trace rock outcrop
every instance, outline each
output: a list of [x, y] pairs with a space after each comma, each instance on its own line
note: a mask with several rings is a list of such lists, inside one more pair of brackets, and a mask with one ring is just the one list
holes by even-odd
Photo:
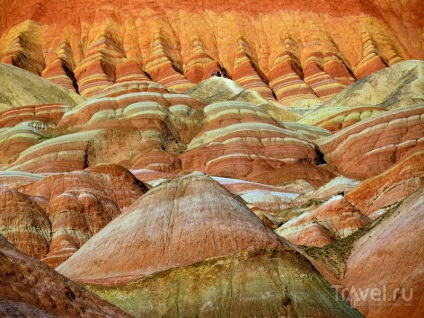
[[347, 176], [361, 180], [378, 175], [397, 163], [423, 149], [423, 144], [424, 128], [423, 121], [424, 107], [422, 103], [414, 106], [393, 110], [370, 118], [359, 122], [331, 136], [320, 139], [316, 141], [320, 150], [324, 155], [326, 162], [336, 166], [338, 170]]
[[[265, 98], [276, 99], [282, 103], [294, 107], [305, 107], [309, 104], [317, 105], [320, 99], [326, 100], [354, 81], [354, 75], [359, 78], [370, 73], [411, 58], [424, 59], [422, 47], [422, 4], [416, 1], [395, 6], [386, 1], [375, 0], [364, 3], [358, 0], [353, 0], [343, 3], [320, 0], [276, 3], [268, 0], [259, 4], [253, 0], [228, 0], [212, 4], [198, 1], [192, 4], [163, 0], [152, 3], [146, 0], [120, 1], [112, 3], [106, 0], [85, 2], [81, 0], [72, 0], [65, 5], [61, 2], [31, 0], [24, 3], [8, 2], [0, 13], [0, 61], [23, 68], [88, 97], [96, 96], [106, 87], [118, 81], [122, 71], [121, 65], [137, 76], [145, 72], [151, 79], [179, 92], [183, 92], [208, 77], [212, 71], [222, 70], [244, 87], [260, 92]], [[87, 6], [95, 9], [85, 10]]]
[[346, 106], [350, 107], [359, 106], [375, 106], [387, 109], [394, 109], [424, 103], [424, 61], [410, 60], [393, 66], [371, 74], [354, 83], [338, 94], [325, 105], [326, 107], [337, 106]]
[[0, 234], [0, 315], [4, 317], [62, 317], [67, 316], [90, 317], [130, 317], [129, 315], [90, 292], [79, 286], [41, 262], [34, 259], [20, 252], [2, 236]]
[[[263, 316], [275, 314], [286, 315], [319, 313], [325, 316], [358, 315], [342, 302], [334, 302], [333, 293], [318, 277], [310, 265], [286, 243], [264, 226], [256, 216], [238, 199], [215, 181], [201, 173], [195, 173], [157, 186], [133, 204], [127, 212], [114, 220], [87, 243], [67, 261], [57, 268], [59, 272], [74, 279], [134, 316], [153, 315], [178, 315], [193, 316], [203, 314], [241, 317], [255, 315]], [[308, 297], [294, 297], [294, 295], [308, 291]]]
[[[54, 268], [72, 255], [76, 251], [96, 233], [114, 218], [120, 214], [144, 193], [147, 191], [147, 187], [133, 176], [128, 170], [116, 165], [109, 165], [103, 164], [86, 170], [69, 173], [54, 174], [43, 178], [34, 178], [27, 184], [26, 180], [22, 181], [22, 185], [16, 184], [13, 189], [0, 189], [0, 232], [20, 250], [28, 255], [41, 260]], [[12, 186], [6, 182], [7, 187]], [[18, 173], [13, 177], [19, 177]]]
[[274, 170], [289, 163], [308, 162], [315, 165], [318, 160], [314, 145], [309, 138], [293, 129], [287, 128], [282, 123], [278, 122], [257, 106], [240, 102], [222, 102], [209, 105], [204, 108], [205, 116], [202, 129], [190, 142], [187, 146], [187, 151], [179, 156], [184, 171], [202, 170], [212, 175], [234, 178], [248, 178], [253, 175]]
[[298, 121], [300, 123], [321, 127], [330, 131], [333, 133], [337, 132], [354, 124], [360, 121], [379, 114], [385, 112], [385, 109], [378, 107], [324, 107], [307, 114]]
[[[423, 257], [422, 240], [423, 230], [423, 202], [424, 194], [422, 189], [409, 197], [383, 221], [353, 243], [350, 254], [346, 261], [344, 275], [340, 284], [337, 288], [343, 297], [348, 298], [353, 305], [367, 317], [396, 317], [406, 315], [410, 317], [420, 317], [424, 312], [423, 298], [424, 289], [421, 283], [424, 269], [422, 262]], [[360, 291], [373, 290], [377, 291], [365, 296], [359, 296]]]
[[[138, 317], [361, 317], [423, 317], [422, 212], [424, 177], [424, 61], [424, 2], [417, 0], [396, 2], [385, 0], [298, 0], [226, 0], [208, 1], [134, 0], [32, 0], [22, 1], [2, 0], [0, 14], [0, 316], [52, 317], [57, 316], [118, 317], [128, 314]], [[94, 295], [84, 287], [124, 310], [126, 314]], [[74, 280], [76, 284], [52, 271], [52, 267]]]
[[2, 84], [0, 88], [0, 112], [11, 108], [29, 105], [52, 104], [62, 104], [70, 106], [74, 106], [84, 100], [81, 96], [71, 93], [66, 89], [47, 80], [45, 80], [29, 72], [6, 64], [0, 63], [0, 81]]

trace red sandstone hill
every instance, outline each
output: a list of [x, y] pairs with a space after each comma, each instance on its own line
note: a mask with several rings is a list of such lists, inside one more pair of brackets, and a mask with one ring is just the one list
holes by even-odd
[[[242, 201], [209, 177], [201, 173], [195, 173], [161, 184], [136, 201], [127, 212], [117, 218], [95, 236], [68, 260], [57, 268], [59, 272], [86, 286], [126, 311], [137, 316], [173, 316], [183, 312], [182, 316], [193, 316], [197, 313], [237, 317], [280, 315], [298, 315], [302, 316], [319, 315], [327, 317], [358, 316], [357, 312], [342, 302], [335, 302], [331, 289], [320, 281], [313, 269], [293, 248], [270, 230], [244, 205]], [[294, 295], [308, 292], [308, 297], [294, 297]]]
[[[423, 1], [392, 2], [387, 0], [307, 1], [184, 1], [0, 0], [0, 224], [0, 315], [13, 316], [115, 316], [126, 315], [82, 288], [86, 288], [134, 316], [195, 317], [260, 317], [279, 316], [354, 317], [423, 317], [422, 208], [424, 177], [424, 111]], [[391, 299], [377, 300], [369, 294], [387, 288]], [[211, 71], [223, 70], [229, 78], [211, 77]], [[53, 271], [52, 267], [78, 282], [73, 283]]]
[[129, 315], [108, 303], [92, 293], [79, 286], [41, 262], [33, 259], [19, 251], [2, 236], [0, 235], [0, 313], [1, 317], [71, 317], [130, 317]]

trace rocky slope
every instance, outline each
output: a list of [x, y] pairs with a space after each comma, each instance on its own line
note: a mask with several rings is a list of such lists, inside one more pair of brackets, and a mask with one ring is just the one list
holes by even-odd
[[0, 279], [0, 315], [4, 317], [63, 317], [67, 316], [90, 317], [130, 317], [130, 316], [97, 296], [72, 282], [49, 267], [41, 262], [33, 259], [19, 251], [2, 236], [0, 234], [0, 270], [1, 274]]
[[[190, 175], [159, 185], [135, 202], [126, 213], [117, 218], [94, 237], [67, 261], [57, 268], [59, 272], [86, 286], [126, 311], [137, 316], [170, 316], [181, 315], [188, 316], [205, 315], [246, 317], [250, 316], [287, 315], [320, 315], [330, 317], [349, 316], [354, 317], [358, 314], [342, 302], [334, 302], [333, 292], [317, 275], [311, 266], [286, 243], [264, 226], [256, 216], [236, 197], [209, 177], [198, 172]], [[300, 296], [307, 292], [308, 298]]]
[[[424, 179], [423, 66], [422, 56], [423, 4], [419, 1], [396, 3], [385, 1], [256, 1], [180, 2], [139, 0], [127, 1], [21, 1], [1, 0], [0, 5], [0, 61], [0, 79], [0, 251], [5, 260], [0, 267], [0, 316], [115, 316], [126, 315], [85, 290], [83, 286], [134, 316], [203, 317], [299, 316], [336, 317], [423, 317], [422, 203]], [[219, 69], [227, 78], [210, 75]], [[66, 275], [67, 279], [52, 271], [52, 267]]]
[[[259, 91], [264, 97], [278, 100], [294, 107], [316, 106], [320, 100], [327, 100], [357, 79], [410, 58], [423, 59], [423, 5], [419, 0], [395, 5], [385, 0], [362, 1], [352, 0], [343, 2], [318, 0], [312, 1], [259, 1], [254, 0], [206, 2], [202, 1], [177, 3], [167, 0], [156, 1], [140, 0], [111, 2], [107, 0], [91, 2], [76, 0], [69, 1], [33, 0], [24, 3], [5, 0], [0, 13], [0, 61], [26, 69], [87, 97], [96, 95], [107, 86], [130, 76], [141, 78], [146, 74], [153, 80], [182, 93], [209, 76], [211, 71], [223, 70], [244, 88]], [[96, 8], [94, 12], [86, 8]]]

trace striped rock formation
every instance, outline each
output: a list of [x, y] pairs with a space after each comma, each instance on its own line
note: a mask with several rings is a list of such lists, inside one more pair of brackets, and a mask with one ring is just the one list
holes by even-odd
[[250, 178], [250, 181], [272, 185], [278, 185], [297, 180], [302, 180], [315, 187], [321, 186], [328, 182], [336, 176], [333, 171], [324, 165], [318, 165], [305, 162], [301, 162], [293, 164], [287, 164], [272, 171], [256, 173]]
[[78, 87], [77, 80], [72, 70], [74, 69], [75, 65], [73, 58], [73, 54], [72, 49], [68, 42], [64, 42], [61, 46], [57, 52], [56, 56], [52, 57], [45, 57], [50, 59], [42, 73], [42, 76], [50, 81], [59, 85], [71, 91], [78, 92]]
[[213, 175], [226, 177], [243, 178], [248, 178], [252, 175], [274, 170], [290, 163], [305, 162], [315, 164], [318, 160], [314, 144], [303, 134], [288, 128], [276, 121], [260, 108], [252, 104], [237, 102], [222, 102], [209, 105], [204, 108], [205, 116], [202, 129], [190, 142], [187, 146], [187, 151], [179, 156], [183, 170], [188, 171], [201, 170]]
[[358, 185], [345, 196], [347, 200], [363, 213], [372, 219], [376, 218], [387, 211], [392, 205], [397, 203], [421, 188], [424, 184], [424, 151], [419, 151], [401, 161], [382, 173], [374, 177], [366, 179]]
[[319, 200], [326, 201], [332, 197], [336, 195], [348, 193], [360, 183], [359, 181], [347, 178], [343, 176], [338, 176], [322, 186], [318, 188], [300, 195], [293, 201], [293, 205], [298, 206], [306, 203], [312, 200]]
[[16, 189], [21, 186], [22, 186], [38, 181], [44, 178], [44, 176], [40, 175], [22, 172], [16, 171], [0, 171], [0, 189]]
[[23, 193], [29, 196], [44, 200], [44, 209], [51, 224], [51, 234], [48, 249], [41, 258], [44, 262], [53, 267], [57, 266], [68, 258], [76, 251], [93, 235], [128, 207], [148, 189], [125, 169], [115, 165], [100, 165], [86, 170], [67, 174], [53, 174], [40, 181], [30, 184], [19, 189]]
[[259, 4], [253, 0], [233, 0], [210, 3], [199, 1], [192, 3], [163, 0], [153, 3], [147, 0], [117, 1], [72, 0], [66, 4], [73, 8], [72, 13], [62, 2], [47, 0], [31, 0], [24, 3], [5, 0], [0, 17], [0, 61], [18, 66], [50, 79], [85, 96], [95, 96], [101, 89], [117, 81], [117, 67], [129, 59], [155, 80], [181, 93], [208, 76], [213, 69], [224, 68], [230, 77], [235, 76], [243, 85], [257, 89], [267, 97], [276, 96], [281, 103], [294, 107], [306, 107], [308, 103], [300, 101], [307, 97], [311, 106], [317, 105], [321, 97], [325, 99], [355, 80], [352, 74], [361, 77], [382, 67], [386, 67], [411, 58], [422, 59], [422, 17], [423, 5], [416, 1], [396, 5], [380, 0], [369, 1], [365, 4], [358, 0], [353, 0], [343, 3], [322, 0], [293, 2], [287, 0], [278, 3], [268, 0]]
[[313, 51], [309, 53], [305, 52], [304, 55], [307, 55], [303, 66], [304, 80], [313, 90], [316, 95], [322, 100], [325, 101], [329, 99], [341, 91], [346, 87], [324, 71], [324, 58], [322, 53]]
[[187, 79], [194, 84], [198, 84], [202, 81], [209, 78], [212, 74], [212, 72], [216, 72], [222, 68], [217, 61], [213, 60], [209, 53], [208, 53], [205, 45], [198, 36], [194, 36], [193, 40], [193, 44], [192, 55], [188, 63], [184, 74]]
[[387, 67], [387, 63], [380, 55], [379, 48], [375, 42], [372, 36], [367, 32], [362, 33], [363, 51], [363, 56], [355, 72], [355, 76], [360, 79], [370, 74], [385, 68]]
[[379, 114], [385, 112], [385, 108], [367, 106], [363, 107], [338, 107], [327, 107], [318, 109], [308, 114], [301, 118], [298, 122], [303, 124], [316, 126], [321, 127], [330, 131], [333, 133], [337, 132], [354, 124], [360, 121]]
[[423, 302], [422, 302], [424, 291], [421, 283], [423, 276], [422, 251], [423, 237], [423, 190], [421, 189], [405, 199], [402, 203], [391, 208], [385, 216], [352, 236], [320, 249], [306, 250], [311, 254], [309, 258], [322, 275], [332, 283], [342, 297], [346, 299], [366, 317], [397, 317], [406, 315], [410, 317], [421, 317], [424, 312]]
[[424, 127], [423, 123], [424, 105], [418, 105], [389, 111], [362, 121], [338, 132], [331, 136], [316, 140], [316, 142], [324, 156], [326, 162], [336, 166], [338, 170], [347, 176], [362, 180], [380, 174], [395, 164], [423, 149], [423, 145]]
[[[105, 162], [117, 163], [130, 168], [146, 168], [165, 171], [174, 171], [181, 168], [177, 156], [198, 130], [197, 125], [202, 116], [203, 104], [187, 95], [170, 93], [165, 87], [151, 81], [134, 81], [118, 83], [110, 86], [102, 92], [102, 97], [86, 101], [66, 112], [57, 126], [44, 132], [26, 126], [14, 126], [15, 131], [9, 130], [4, 132], [6, 142], [1, 146], [5, 149], [12, 149], [2, 163], [10, 169], [38, 173], [73, 171]], [[17, 129], [29, 131], [19, 135]], [[9, 111], [4, 113], [6, 122], [9, 117]], [[40, 105], [40, 111], [49, 107]], [[11, 125], [19, 119], [14, 119]], [[69, 135], [69, 131], [75, 132]], [[25, 143], [21, 140], [25, 137]], [[43, 161], [37, 160], [43, 157]]]
[[[196, 173], [163, 184], [153, 189], [133, 204], [130, 210], [116, 219], [83, 246], [74, 256], [57, 268], [58, 271], [74, 279], [131, 314], [137, 316], [179, 315], [190, 316], [201, 314], [245, 317], [253, 315], [292, 314], [309, 315], [317, 312], [329, 317], [343, 315], [357, 316], [358, 314], [342, 302], [338, 303], [330, 296], [331, 291], [304, 259], [268, 229], [233, 195], [210, 178], [200, 173]], [[308, 293], [308, 297], [297, 298], [293, 295], [303, 291]], [[284, 277], [276, 274], [281, 271], [286, 273]], [[267, 296], [264, 304], [263, 295]], [[252, 280], [252, 272], [256, 278]]]
[[[286, 49], [279, 54], [274, 61], [269, 74], [269, 85], [275, 93], [277, 100], [285, 104], [293, 103], [299, 100], [304, 100], [311, 101], [315, 104], [318, 104], [318, 98], [315, 94], [310, 86], [303, 81], [304, 76], [298, 56], [299, 54], [294, 42], [290, 39], [285, 39], [285, 45]], [[305, 102], [303, 106], [307, 106]]]
[[[44, 177], [20, 173], [9, 173], [9, 179], [6, 173], [2, 173], [6, 186], [0, 190], [0, 233], [15, 245], [21, 251], [35, 258], [41, 259], [50, 266], [55, 267], [71, 256], [78, 249], [94, 234], [133, 203], [138, 198], [147, 191], [147, 187], [139, 181], [127, 170], [119, 166], [104, 164], [81, 171], [62, 174], [54, 174]], [[21, 181], [8, 182], [12, 177]], [[6, 189], [13, 185], [15, 189]]]
[[11, 242], [22, 252], [34, 258], [40, 259], [47, 254], [49, 247], [51, 235], [51, 227], [49, 218], [36, 202], [29, 197], [15, 190], [0, 190], [0, 232], [7, 240]]
[[260, 92], [263, 97], [269, 99], [274, 99], [273, 93], [271, 89], [266, 85], [263, 78], [266, 75], [262, 74], [258, 67], [257, 58], [252, 48], [246, 41], [242, 38], [238, 40], [239, 50], [235, 57], [233, 70], [232, 77], [233, 80], [246, 89], [249, 89]]
[[4, 111], [0, 113], [0, 129], [7, 127], [13, 127], [21, 123], [39, 130], [44, 130], [50, 127], [56, 127], [59, 122], [65, 113], [71, 109], [71, 107], [65, 105], [57, 104], [42, 104], [44, 105], [23, 106]]
[[264, 223], [264, 224], [273, 229], [277, 227], [278, 221], [275, 220], [275, 215], [282, 210], [284, 210], [290, 207], [290, 203], [303, 191], [295, 186], [287, 185], [286, 188], [275, 187], [258, 183], [250, 182], [243, 180], [218, 177], [213, 177], [213, 179], [217, 181], [232, 193], [240, 196], [245, 202], [246, 206], [260, 218]]
[[163, 36], [161, 34], [157, 33], [154, 38], [150, 58], [146, 63], [146, 72], [150, 75], [152, 79], [166, 86], [179, 92], [184, 92], [193, 86], [178, 70], [179, 66], [175, 64], [179, 62], [178, 52], [174, 58], [171, 58], [173, 49]]
[[325, 105], [325, 107], [340, 106], [354, 107], [355, 106], [375, 106], [390, 109], [412, 106], [417, 104], [424, 103], [424, 61], [419, 61], [411, 60], [393, 66], [370, 75], [360, 80], [348, 87], [337, 95]]
[[41, 262], [30, 257], [20, 252], [2, 236], [0, 234], [0, 271], [2, 274], [0, 278], [0, 315], [4, 317], [59, 317], [63, 316], [94, 317], [130, 317], [130, 316], [92, 293], [79, 286]]
[[[344, 276], [337, 288], [342, 296], [349, 298], [352, 304], [366, 317], [397, 317], [405, 315], [409, 317], [421, 317], [424, 312], [423, 298], [424, 294], [424, 289], [421, 283], [424, 269], [422, 262], [424, 255], [422, 247], [424, 231], [423, 216], [423, 202], [424, 194], [422, 189], [411, 195], [383, 221], [352, 243], [350, 254], [346, 261], [345, 266]], [[366, 290], [372, 288], [382, 291], [379, 297], [368, 295], [362, 298], [357, 295], [359, 290]]]
[[304, 213], [286, 222], [274, 231], [278, 234], [295, 244], [299, 245], [316, 246], [320, 247], [328, 244], [338, 239], [344, 238], [348, 236], [370, 223], [370, 220], [366, 217], [358, 210], [353, 207], [342, 195], [338, 195], [332, 197], [317, 208]]
[[[24, 151], [32, 146], [36, 145], [39, 141], [39, 139], [43, 137], [43, 133], [37, 129], [27, 125], [27, 123], [23, 123], [16, 126], [12, 128], [0, 129], [0, 149], [1, 153], [0, 162], [0, 166], [3, 168], [15, 162]], [[44, 124], [41, 122], [37, 122], [37, 123]]]

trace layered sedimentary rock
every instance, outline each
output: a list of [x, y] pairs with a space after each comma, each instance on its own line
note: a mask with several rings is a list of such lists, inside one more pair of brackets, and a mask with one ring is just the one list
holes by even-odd
[[340, 107], [327, 107], [318, 109], [308, 114], [301, 118], [298, 122], [303, 124], [312, 125], [324, 128], [334, 133], [340, 130], [348, 127], [360, 121], [379, 114], [385, 112], [385, 109], [378, 107], [371, 107], [367, 106], [363, 107]]
[[[198, 130], [197, 125], [202, 116], [203, 104], [187, 95], [171, 93], [163, 86], [148, 80], [137, 80], [135, 81], [118, 83], [110, 86], [101, 93], [103, 97], [87, 101], [66, 112], [58, 125], [44, 131], [32, 128], [37, 122], [26, 123], [18, 129], [29, 130], [23, 134], [17, 134], [18, 125], [14, 127], [15, 131], [9, 130], [4, 132], [6, 142], [0, 146], [6, 149], [11, 149], [3, 159], [2, 164], [10, 169], [37, 173], [46, 172], [61, 172], [77, 170], [104, 162], [114, 162], [130, 168], [146, 168], [165, 171], [175, 171], [181, 168], [177, 154], [183, 151], [186, 144]], [[8, 125], [12, 125], [17, 121], [25, 119], [25, 112], [11, 121], [9, 114], [12, 110], [3, 114]], [[51, 121], [38, 117], [33, 118], [43, 119], [42, 128], [49, 128]], [[48, 110], [48, 106], [36, 106], [36, 111]], [[76, 132], [69, 135], [69, 131]], [[43, 158], [42, 163], [38, 158]], [[52, 109], [51, 114], [55, 113]]]
[[0, 128], [13, 127], [21, 123], [23, 123], [30, 127], [40, 130], [45, 130], [51, 127], [56, 127], [56, 126], [65, 113], [71, 109], [71, 107], [65, 105], [57, 104], [42, 104], [44, 105], [27, 106], [23, 106], [8, 110], [0, 113]]
[[418, 104], [424, 102], [424, 61], [410, 60], [393, 66], [372, 74], [356, 82], [338, 94], [330, 101], [325, 105], [326, 107], [335, 106], [362, 106], [367, 105], [372, 106], [376, 106], [388, 109], [394, 109]]
[[[383, 221], [353, 243], [350, 255], [346, 261], [344, 276], [337, 288], [341, 294], [349, 299], [361, 313], [368, 317], [396, 317], [406, 315], [410, 317], [421, 317], [424, 312], [423, 299], [424, 291], [421, 283], [424, 271], [422, 260], [424, 256], [422, 246], [423, 228], [423, 190], [421, 189], [410, 196]], [[369, 294], [364, 297], [359, 295], [360, 290], [364, 291], [376, 288], [378, 296]]]
[[325, 72], [324, 67], [324, 55], [320, 52], [312, 51], [308, 52], [306, 49], [304, 53], [306, 56], [303, 68], [304, 77], [304, 81], [312, 88], [314, 92], [320, 99], [325, 101], [329, 99], [344, 89], [345, 85], [342, 84], [330, 75]]
[[394, 110], [375, 116], [360, 122], [340, 131], [332, 136], [321, 139], [316, 141], [327, 163], [335, 165], [339, 171], [350, 177], [362, 180], [377, 175], [381, 173], [395, 164], [423, 149], [423, 145], [424, 127], [423, 123], [424, 105], [418, 105]]
[[297, 180], [301, 180], [305, 181], [313, 186], [318, 187], [330, 181], [335, 175], [333, 171], [329, 170], [325, 166], [312, 164], [311, 163], [299, 162], [301, 163], [288, 164], [269, 172], [256, 173], [251, 176], [250, 181], [257, 182], [272, 185], [277, 185]]
[[[58, 267], [58, 271], [85, 285], [93, 291], [135, 316], [152, 315], [179, 315], [192, 316], [202, 314], [245, 317], [244, 316], [278, 314], [282, 315], [319, 313], [326, 316], [358, 315], [342, 302], [338, 303], [330, 296], [332, 292], [304, 259], [262, 224], [259, 219], [233, 195], [210, 178], [202, 174], [196, 173], [191, 175], [159, 185], [133, 204], [130, 210], [113, 221], [93, 238], [69, 260]], [[309, 297], [299, 299], [293, 295], [307, 288]], [[283, 271], [285, 276], [276, 275]], [[120, 248], [124, 243], [125, 249]]]
[[[250, 248], [276, 248], [281, 245], [272, 232], [263, 225], [260, 220], [229, 192], [214, 181], [201, 173], [194, 174], [162, 184], [154, 188], [132, 205], [130, 210], [110, 224], [71, 259], [58, 269], [66, 275], [80, 281], [104, 284], [116, 284], [134, 280], [143, 276], [178, 266], [189, 265], [207, 258], [227, 255]], [[92, 254], [91, 249], [99, 247], [99, 241], [111, 243], [100, 245], [115, 247], [115, 251], [110, 249]], [[79, 261], [90, 261], [91, 266], [78, 267]], [[190, 248], [201, 244], [204, 248]], [[126, 249], [119, 248], [125, 241]], [[107, 253], [113, 253], [114, 257], [108, 257]], [[110, 264], [100, 260], [109, 259]], [[120, 233], [117, 237], [109, 233]], [[227, 225], [220, 227], [220, 221]], [[204, 230], [205, 225], [211, 230]]]
[[38, 181], [44, 178], [44, 176], [42, 175], [28, 173], [16, 171], [1, 171], [0, 174], [0, 188], [5, 189], [15, 189], [21, 186], [27, 185], [27, 184]]
[[321, 200], [325, 201], [336, 195], [348, 193], [360, 183], [359, 181], [347, 178], [343, 176], [340, 176], [333, 179], [327, 183], [320, 187], [311, 191], [304, 193], [300, 195], [293, 201], [293, 205], [297, 206], [308, 202], [312, 200]]
[[48, 217], [38, 204], [29, 197], [15, 190], [0, 190], [0, 232], [7, 240], [11, 242], [22, 252], [32, 257], [40, 259], [46, 255], [49, 249], [51, 233], [51, 225]]
[[[344, 238], [370, 223], [370, 220], [352, 205], [340, 194], [331, 198], [317, 208], [309, 212], [306, 212], [286, 222], [280, 227], [275, 232], [292, 242], [298, 245], [317, 246], [323, 246], [330, 243], [335, 240]], [[323, 236], [328, 239], [316, 239], [320, 236]]]
[[254, 90], [260, 92], [263, 97], [270, 99], [274, 98], [272, 90], [266, 85], [263, 78], [264, 76], [259, 69], [256, 57], [254, 51], [249, 43], [245, 39], [241, 38], [238, 41], [239, 51], [235, 56], [233, 73], [232, 74], [232, 79], [246, 89]]
[[0, 271], [2, 274], [0, 278], [0, 315], [4, 317], [14, 317], [18, 316], [27, 317], [50, 317], [67, 316], [90, 317], [130, 317], [127, 314], [90, 292], [79, 286], [41, 262], [30, 257], [20, 252], [2, 236], [0, 234]]
[[[294, 42], [290, 39], [286, 39], [285, 44], [286, 49], [277, 56], [270, 70], [269, 79], [269, 85], [274, 92], [278, 101], [289, 104], [293, 103], [296, 106], [302, 106], [297, 104], [295, 102], [299, 100], [307, 100], [310, 106], [311, 100], [315, 107], [318, 103], [318, 98], [313, 91], [311, 87], [302, 80], [304, 76], [298, 56], [299, 54]], [[303, 101], [303, 106], [306, 107], [305, 101]]]
[[[111, 3], [105, 0], [95, 3], [73, 0], [64, 5], [64, 1], [32, 0], [24, 4], [17, 2], [5, 4], [0, 17], [0, 60], [34, 72], [85, 96], [94, 96], [103, 88], [118, 81], [118, 66], [128, 61], [134, 62], [154, 80], [181, 92], [209, 76], [212, 70], [225, 70], [245, 87], [257, 89], [268, 98], [275, 97], [284, 104], [296, 107], [307, 107], [301, 99], [308, 98], [310, 103], [316, 105], [320, 98], [326, 99], [354, 80], [353, 73], [361, 76], [410, 58], [423, 58], [422, 41], [421, 3], [415, 2], [395, 6], [385, 1], [372, 1], [365, 4], [357, 0], [353, 0], [342, 4], [325, 0], [292, 2], [288, 1], [278, 2], [266, 1], [259, 4], [253, 0], [236, 1], [232, 0], [212, 4], [199, 1], [192, 4], [163, 0], [153, 3], [145, 0]], [[409, 25], [404, 26], [405, 16]]]
[[385, 210], [421, 188], [424, 184], [424, 151], [419, 151], [401, 161], [382, 173], [374, 177], [365, 180], [358, 185], [346, 195], [346, 199], [354, 205], [358, 209], [371, 218], [374, 219], [387, 211]]
[[205, 116], [202, 129], [190, 142], [187, 146], [187, 152], [179, 156], [184, 171], [202, 170], [212, 175], [228, 177], [248, 178], [252, 175], [274, 170], [290, 163], [305, 162], [315, 164], [318, 160], [314, 145], [309, 138], [293, 129], [289, 129], [269, 116], [265, 111], [255, 105], [238, 102], [222, 102], [212, 104], [204, 108]]
[[[125, 169], [116, 165], [100, 165], [83, 171], [64, 174], [55, 174], [20, 188], [19, 191], [31, 197], [37, 198], [38, 202], [42, 201], [43, 215], [47, 214], [49, 226], [47, 236], [48, 240], [47, 249], [42, 253], [37, 254], [37, 258], [42, 258], [45, 263], [55, 267], [68, 258], [76, 251], [93, 235], [129, 206], [148, 189]], [[34, 222], [26, 219], [23, 223], [30, 227]], [[34, 231], [27, 230], [23, 235], [24, 237]]]
[[81, 171], [70, 173], [55, 174], [45, 177], [17, 172], [1, 173], [2, 187], [0, 194], [0, 232], [21, 251], [35, 258], [41, 259], [48, 264], [55, 267], [68, 258], [86, 242], [89, 238], [122, 212], [147, 191], [147, 187], [133, 176], [128, 170], [116, 165], [103, 164]]

